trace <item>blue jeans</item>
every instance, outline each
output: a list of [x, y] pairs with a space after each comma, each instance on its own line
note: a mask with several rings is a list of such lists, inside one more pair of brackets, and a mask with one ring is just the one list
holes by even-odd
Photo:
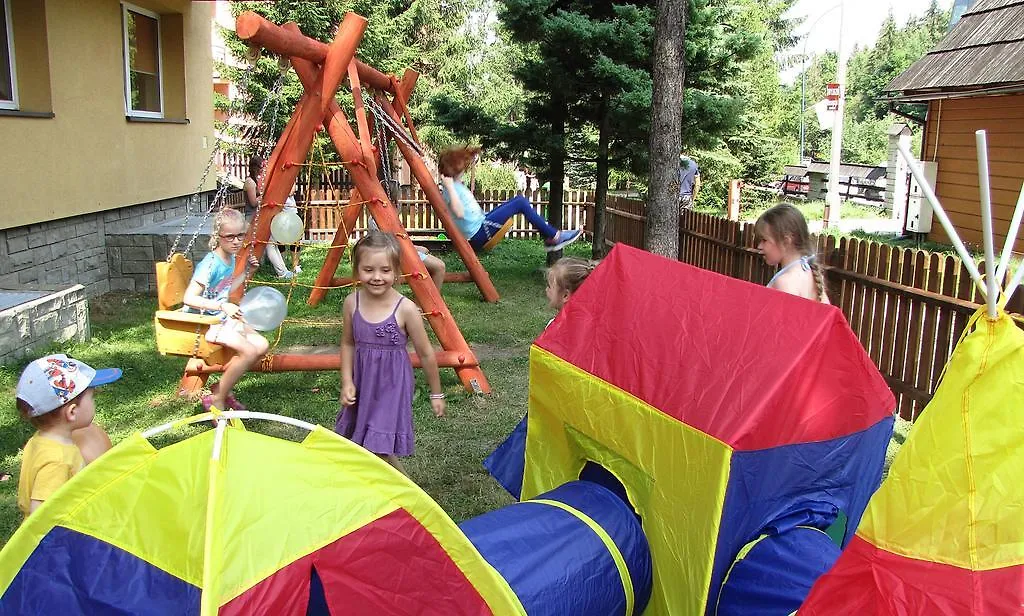
[[546, 219], [534, 210], [529, 201], [524, 196], [516, 196], [487, 213], [480, 229], [469, 241], [472, 247], [477, 250], [481, 249], [506, 222], [517, 214], [521, 214], [547, 239], [555, 237], [558, 232]]

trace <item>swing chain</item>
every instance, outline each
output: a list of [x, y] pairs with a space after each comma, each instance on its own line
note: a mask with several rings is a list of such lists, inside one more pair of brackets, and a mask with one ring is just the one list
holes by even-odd
[[400, 140], [422, 158], [424, 153], [420, 145], [413, 140], [407, 133], [405, 127], [398, 123], [378, 105], [376, 101], [371, 97], [366, 97], [365, 103], [378, 121], [378, 124], [386, 124], [388, 129], [396, 139]]
[[391, 159], [388, 151], [387, 138], [382, 122], [376, 122], [377, 142], [378, 149], [381, 161], [381, 167], [383, 178], [381, 182], [385, 190], [385, 192], [392, 200], [397, 207], [397, 195], [393, 194]]
[[[243, 96], [238, 96], [230, 103], [224, 131], [217, 134], [211, 154], [195, 192], [189, 198], [189, 203], [184, 218], [167, 256], [168, 263], [176, 251], [188, 225], [193, 205], [200, 208], [200, 193], [215, 162], [218, 153], [222, 150], [227, 137], [237, 137], [237, 130], [230, 121], [245, 107], [241, 103]], [[225, 181], [218, 188], [212, 201], [209, 205], [183, 251], [185, 255], [189, 254], [197, 239], [199, 234], [214, 210], [223, 210], [226, 205], [226, 198], [230, 187]], [[279, 95], [284, 83], [285, 71], [281, 71], [269, 94], [256, 115], [257, 119], [263, 117], [270, 102], [273, 98], [275, 116], [271, 121], [271, 133], [276, 122], [276, 113], [279, 103]], [[248, 92], [248, 85], [252, 70], [245, 70], [239, 85], [239, 92]]]
[[[193, 206], [200, 207], [200, 193], [223, 145], [224, 135], [231, 132], [234, 128], [231, 121], [242, 108], [241, 101], [242, 97], [237, 97], [229, 104], [228, 115], [225, 121], [225, 131], [216, 133], [212, 151], [198, 185], [195, 191], [189, 197], [189, 201], [184, 218], [167, 256], [167, 261], [170, 262], [171, 258], [176, 251], [188, 225]], [[206, 216], [204, 216], [184, 251], [187, 255], [194, 244], [197, 237], [211, 210], [226, 197], [226, 183], [219, 187], [209, 208]], [[245, 92], [251, 71], [244, 71], [240, 88]]]

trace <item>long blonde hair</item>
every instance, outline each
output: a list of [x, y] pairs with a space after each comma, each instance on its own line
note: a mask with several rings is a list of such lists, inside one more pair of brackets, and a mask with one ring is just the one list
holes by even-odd
[[396, 273], [400, 273], [400, 246], [394, 234], [378, 231], [370, 231], [355, 244], [352, 253], [352, 267], [353, 275], [359, 271], [360, 262], [366, 252], [373, 250], [383, 250]]
[[559, 291], [567, 291], [570, 295], [576, 292], [582, 284], [597, 266], [600, 262], [574, 257], [563, 257], [548, 269], [548, 279]]
[[827, 298], [827, 293], [823, 271], [817, 261], [806, 220], [802, 213], [793, 205], [786, 203], [780, 203], [764, 212], [755, 223], [755, 232], [759, 237], [772, 239], [781, 246], [788, 244], [801, 255], [808, 258], [808, 265], [813, 276], [816, 292], [818, 299]]
[[213, 229], [208, 244], [210, 250], [214, 250], [218, 247], [220, 239], [220, 232], [225, 222], [236, 222], [241, 224], [245, 230], [245, 218], [243, 214], [235, 209], [226, 207], [217, 213], [214, 219]]

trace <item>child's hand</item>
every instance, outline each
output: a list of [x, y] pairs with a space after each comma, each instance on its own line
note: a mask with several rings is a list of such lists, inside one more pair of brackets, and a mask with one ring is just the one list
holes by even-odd
[[255, 254], [251, 253], [249, 254], [248, 261], [249, 265], [253, 267], [258, 267], [259, 265], [259, 260], [257, 259]]
[[431, 404], [433, 412], [436, 417], [440, 418], [445, 416], [446, 405], [446, 401], [443, 399], [431, 399]]
[[224, 302], [221, 306], [221, 310], [225, 313], [228, 318], [241, 318], [241, 311], [239, 306], [233, 303], [229, 302]]
[[356, 388], [354, 384], [343, 385], [342, 391], [341, 400], [343, 406], [351, 406], [355, 404], [356, 400]]

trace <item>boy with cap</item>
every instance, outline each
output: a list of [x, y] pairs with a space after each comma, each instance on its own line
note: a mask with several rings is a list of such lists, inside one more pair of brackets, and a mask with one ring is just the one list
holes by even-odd
[[[94, 450], [89, 441], [95, 440], [102, 431], [92, 424], [95, 413], [92, 388], [119, 380], [122, 373], [120, 369], [95, 370], [83, 362], [58, 354], [35, 360], [24, 369], [17, 386], [16, 405], [21, 415], [38, 430], [24, 446], [19, 482], [17, 503], [23, 515], [27, 517], [85, 465], [81, 448]], [[98, 437], [106, 440], [106, 434]]]

